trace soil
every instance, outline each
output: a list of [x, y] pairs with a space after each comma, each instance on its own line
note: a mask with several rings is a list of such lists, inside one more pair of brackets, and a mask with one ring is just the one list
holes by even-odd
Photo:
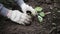
[[[48, 14], [44, 17], [43, 16], [44, 20], [41, 24], [38, 20], [37, 17], [33, 17], [32, 22], [32, 24], [28, 26], [26, 26], [20, 25], [16, 23], [5, 17], [1, 15], [0, 16], [0, 34], [60, 34], [60, 11], [59, 13], [60, 9], [60, 0], [37, 0], [39, 1], [35, 0], [25, 0], [26, 3], [35, 8], [37, 6], [39, 6], [43, 8], [43, 12], [48, 13], [46, 12], [50, 12], [52, 13]], [[18, 9], [20, 8], [17, 8], [16, 4], [12, 5], [11, 3], [11, 6], [14, 10], [14, 8]]]

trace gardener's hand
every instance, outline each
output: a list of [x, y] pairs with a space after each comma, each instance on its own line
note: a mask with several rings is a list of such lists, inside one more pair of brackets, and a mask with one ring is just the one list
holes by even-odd
[[11, 11], [13, 10], [9, 10], [9, 12], [7, 16], [9, 16], [7, 17], [11, 19], [11, 20], [20, 24], [27, 25], [25, 24], [29, 25], [30, 24], [31, 16], [30, 16], [25, 13], [21, 13], [21, 12], [17, 10], [15, 10]]
[[21, 5], [22, 11], [25, 13], [30, 13], [35, 16], [37, 13], [32, 7], [24, 3], [24, 4]]

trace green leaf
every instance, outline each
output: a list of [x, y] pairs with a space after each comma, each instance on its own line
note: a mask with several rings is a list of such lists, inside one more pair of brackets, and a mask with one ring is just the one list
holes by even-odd
[[40, 12], [39, 14], [42, 18], [43, 16], [44, 18], [45, 14], [44, 12]]
[[38, 16], [39, 21], [42, 22], [43, 20], [44, 19], [40, 16]]
[[42, 8], [40, 7], [36, 7], [35, 9], [38, 13], [42, 11]]

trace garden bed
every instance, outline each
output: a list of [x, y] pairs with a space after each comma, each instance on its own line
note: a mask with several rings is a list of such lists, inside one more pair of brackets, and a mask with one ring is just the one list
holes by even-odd
[[[47, 13], [47, 12], [51, 12], [51, 13], [45, 16], [43, 22], [41, 24], [38, 20], [37, 17], [35, 17], [31, 20], [33, 20], [31, 25], [27, 26], [20, 25], [14, 22], [9, 19], [7, 19], [7, 18], [0, 15], [0, 34], [60, 34], [60, 11], [59, 13], [60, 9], [60, 5], [59, 1], [55, 0], [37, 0], [39, 1], [35, 0], [25, 0], [25, 2], [35, 8], [37, 6], [38, 6], [42, 7], [44, 12]], [[11, 6], [12, 8], [15, 4]], [[16, 8], [17, 8], [17, 7], [16, 6]]]

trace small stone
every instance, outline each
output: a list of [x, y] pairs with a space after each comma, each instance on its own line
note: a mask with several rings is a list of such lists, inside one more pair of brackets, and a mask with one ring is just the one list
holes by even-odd
[[59, 12], [60, 12], [60, 11], [56, 11]]
[[52, 25], [56, 25], [56, 23], [52, 23]]

